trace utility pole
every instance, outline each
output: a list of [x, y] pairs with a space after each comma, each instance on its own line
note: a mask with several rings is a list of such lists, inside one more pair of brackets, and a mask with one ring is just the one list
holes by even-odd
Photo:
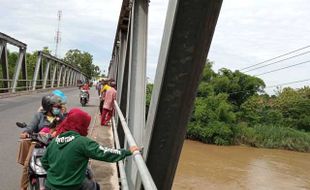
[[58, 25], [55, 37], [56, 46], [55, 49], [55, 57], [58, 57], [58, 50], [61, 39], [60, 32], [60, 24], [62, 15], [62, 11], [60, 9], [58, 12]]

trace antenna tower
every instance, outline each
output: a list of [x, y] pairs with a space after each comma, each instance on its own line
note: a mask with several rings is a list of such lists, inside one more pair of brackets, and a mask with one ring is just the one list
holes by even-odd
[[61, 19], [62, 15], [62, 11], [60, 9], [58, 12], [58, 25], [55, 37], [56, 46], [55, 49], [55, 57], [58, 57], [58, 50], [60, 43], [61, 39], [60, 26]]

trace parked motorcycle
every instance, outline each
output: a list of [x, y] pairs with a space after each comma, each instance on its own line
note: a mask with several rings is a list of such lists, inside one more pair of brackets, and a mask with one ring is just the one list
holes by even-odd
[[89, 95], [87, 90], [81, 90], [80, 93], [80, 102], [83, 107], [88, 103], [89, 99]]
[[[29, 134], [29, 138], [31, 141], [31, 143], [36, 143], [33, 151], [31, 157], [29, 164], [29, 174], [28, 172], [29, 180], [29, 189], [32, 190], [44, 190], [45, 188], [46, 172], [42, 166], [41, 162], [41, 158], [44, 154], [47, 146], [51, 139], [51, 135], [42, 135], [38, 133], [31, 133], [33, 134]], [[17, 122], [16, 124], [19, 128], [24, 128], [28, 126], [24, 123]]]

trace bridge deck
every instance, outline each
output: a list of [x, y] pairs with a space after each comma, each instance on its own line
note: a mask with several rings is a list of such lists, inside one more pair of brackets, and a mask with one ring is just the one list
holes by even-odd
[[[100, 161], [92, 160], [91, 161], [91, 167], [93, 170], [96, 181], [100, 184], [100, 188], [103, 189], [108, 189], [113, 190], [120, 189], [118, 181], [117, 170], [117, 168], [116, 163], [109, 163]], [[94, 122], [92, 128], [90, 129], [89, 136], [96, 141], [104, 146], [111, 147], [109, 148], [114, 148], [113, 137], [113, 132], [111, 127], [104, 126], [100, 126], [100, 117], [99, 113], [97, 113], [93, 116]]]

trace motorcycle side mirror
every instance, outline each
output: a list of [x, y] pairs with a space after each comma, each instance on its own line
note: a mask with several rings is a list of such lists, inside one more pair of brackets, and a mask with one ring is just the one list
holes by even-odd
[[26, 128], [27, 126], [28, 125], [24, 122], [16, 122], [16, 125], [20, 128]]

